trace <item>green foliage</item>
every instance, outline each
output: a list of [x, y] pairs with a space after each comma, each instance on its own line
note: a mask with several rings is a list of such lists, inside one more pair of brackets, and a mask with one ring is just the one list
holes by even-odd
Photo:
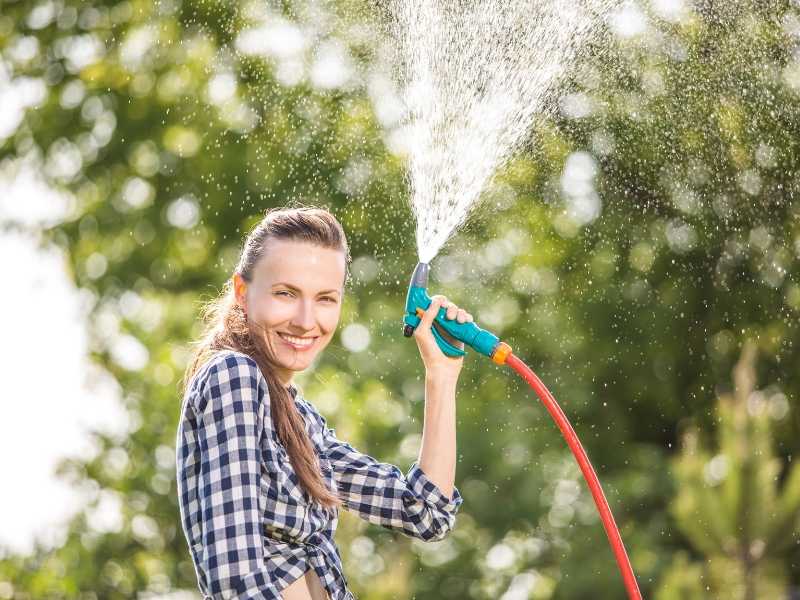
[[675, 555], [672, 567], [662, 578], [660, 587], [655, 596], [655, 600], [704, 600], [707, 596], [707, 589], [703, 584], [704, 574], [701, 566], [690, 562], [686, 552], [680, 552]]

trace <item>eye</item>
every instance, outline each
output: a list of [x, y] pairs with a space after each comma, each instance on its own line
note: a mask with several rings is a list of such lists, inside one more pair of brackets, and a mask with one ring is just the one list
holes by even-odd
[[326, 300], [334, 303], [337, 301], [336, 298], [328, 296], [326, 296], [322, 298], [322, 300]]
[[277, 292], [276, 291], [275, 295], [283, 295], [289, 297], [293, 296], [292, 292], [286, 290], [282, 290]]

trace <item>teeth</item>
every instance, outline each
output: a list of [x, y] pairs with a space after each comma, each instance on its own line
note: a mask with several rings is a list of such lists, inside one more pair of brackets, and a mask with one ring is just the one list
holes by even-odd
[[291, 343], [295, 345], [302, 346], [309, 346], [313, 343], [314, 339], [307, 339], [295, 337], [280, 333], [279, 335]]

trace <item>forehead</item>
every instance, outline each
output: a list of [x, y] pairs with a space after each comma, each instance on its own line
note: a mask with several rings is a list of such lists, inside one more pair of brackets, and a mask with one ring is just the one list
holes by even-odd
[[264, 285], [272, 285], [279, 282], [288, 283], [301, 290], [310, 293], [322, 290], [341, 289], [344, 279], [346, 266], [344, 253], [340, 250], [323, 247], [309, 242], [289, 240], [270, 240], [266, 245], [265, 252], [255, 267], [253, 277], [254, 281]]

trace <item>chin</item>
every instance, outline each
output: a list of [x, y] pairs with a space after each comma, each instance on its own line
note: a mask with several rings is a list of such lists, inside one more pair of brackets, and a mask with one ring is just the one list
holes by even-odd
[[302, 357], [286, 356], [279, 360], [280, 366], [285, 369], [297, 372], [303, 371], [312, 364], [317, 355], [316, 353], [314, 356], [306, 357]]
[[281, 367], [287, 370], [292, 371], [298, 373], [303, 371], [309, 367], [310, 363], [306, 364], [305, 361], [302, 363], [293, 362], [287, 363], [282, 363]]

